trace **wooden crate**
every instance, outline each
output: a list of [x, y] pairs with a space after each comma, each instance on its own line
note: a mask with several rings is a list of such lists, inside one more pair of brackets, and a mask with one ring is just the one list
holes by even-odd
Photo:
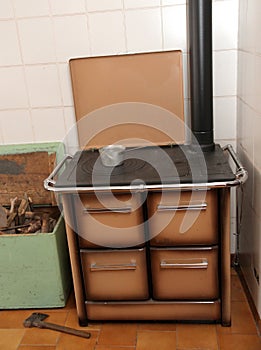
[[[57, 223], [53, 231], [48, 233], [24, 234], [6, 234], [0, 236], [0, 309], [60, 307], [65, 306], [72, 284], [68, 249], [63, 217], [59, 213]], [[55, 207], [56, 203], [54, 196], [44, 189], [43, 181], [50, 173], [56, 161], [59, 161], [62, 156], [63, 150], [61, 143], [45, 143], [41, 144], [12, 145], [0, 147], [0, 205], [10, 205], [10, 199], [16, 196], [22, 197], [25, 192], [32, 198], [34, 204]]]

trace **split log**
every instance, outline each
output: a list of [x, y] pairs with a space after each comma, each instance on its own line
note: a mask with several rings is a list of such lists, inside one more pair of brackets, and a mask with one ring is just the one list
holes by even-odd
[[50, 218], [48, 213], [43, 213], [42, 218], [42, 223], [41, 232], [44, 233], [48, 233], [49, 231], [49, 218]]
[[7, 225], [5, 226], [10, 227], [12, 223], [15, 219], [17, 215], [16, 206], [17, 201], [17, 197], [13, 198], [11, 198], [10, 201], [11, 206], [10, 207], [9, 215], [7, 219]]
[[7, 225], [7, 214], [5, 208], [0, 205], [0, 227], [6, 227]]

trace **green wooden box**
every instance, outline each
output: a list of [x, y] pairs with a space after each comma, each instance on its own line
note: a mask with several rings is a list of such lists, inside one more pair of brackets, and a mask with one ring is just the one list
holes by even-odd
[[[69, 258], [66, 234], [63, 217], [61, 214], [53, 231], [49, 233], [21, 234], [6, 234], [0, 236], [0, 309], [37, 308], [46, 308], [61, 307], [65, 306], [72, 284], [71, 272]], [[60, 143], [45, 143], [41, 144], [13, 145], [0, 147], [0, 161], [7, 154], [22, 154], [38, 152], [46, 152], [52, 156], [54, 152], [57, 162], [62, 156], [63, 148]], [[22, 177], [28, 178], [27, 185], [30, 195], [36, 194], [36, 198], [41, 198], [42, 187], [37, 191], [31, 183], [30, 176], [38, 176], [41, 181], [41, 186], [43, 186], [42, 177], [49, 173], [51, 169], [46, 169], [46, 174], [39, 174], [39, 168], [37, 167], [26, 177], [26, 167], [24, 167], [18, 180], [19, 174], [14, 174], [9, 175], [5, 173], [1, 174], [1, 166], [0, 169], [0, 197], [6, 201], [5, 197], [7, 196], [6, 177], [8, 175], [10, 179], [14, 184], [17, 175], [18, 185]], [[50, 205], [54, 204], [54, 198], [44, 200], [44, 205], [48, 205], [46, 202], [51, 202]]]

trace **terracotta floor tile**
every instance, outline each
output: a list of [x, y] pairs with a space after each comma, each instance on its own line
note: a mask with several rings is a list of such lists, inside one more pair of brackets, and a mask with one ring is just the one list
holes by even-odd
[[220, 325], [217, 326], [217, 330], [219, 333], [226, 334], [236, 333], [247, 334], [256, 334], [257, 330], [255, 324], [254, 319], [249, 306], [247, 302], [232, 302], [231, 305], [232, 316], [231, 317], [231, 327], [223, 327]]
[[38, 346], [22, 345], [20, 346], [19, 346], [17, 350], [56, 350], [56, 346], [43, 346], [45, 345], [41, 346], [42, 345]]
[[101, 345], [96, 345], [95, 350], [136, 350], [136, 347], [129, 347], [129, 346], [127, 347], [123, 346], [125, 347], [120, 347]]
[[244, 293], [244, 291], [239, 278], [237, 275], [232, 275], [231, 278], [231, 300], [234, 301], [247, 301], [247, 299]]
[[261, 339], [256, 335], [250, 335], [230, 334], [221, 334], [223, 335], [219, 335], [219, 338], [220, 350], [260, 350], [261, 348]]
[[76, 336], [65, 334], [61, 334], [61, 335], [57, 344], [56, 349], [57, 350], [94, 350], [96, 345], [97, 341], [98, 332], [91, 332], [91, 338], [87, 339]]
[[98, 344], [101, 345], [128, 346], [135, 346], [136, 342], [137, 324], [119, 323], [107, 323], [102, 325], [99, 338], [98, 339]]
[[2, 310], [4, 311], [0, 311], [0, 327], [1, 329], [6, 328], [11, 328], [15, 329], [19, 328], [23, 329], [24, 328], [23, 323], [26, 318], [29, 317], [32, 312], [29, 311], [31, 310]]
[[139, 331], [137, 335], [137, 343], [136, 350], [176, 350], [176, 332], [150, 331]]
[[149, 331], [153, 330], [154, 332], [155, 330], [162, 331], [175, 331], [176, 329], [176, 324], [174, 323], [166, 323], [162, 322], [164, 323], [142, 323], [138, 324], [138, 330], [141, 331], [143, 330], [144, 331], [148, 330]]
[[24, 334], [25, 330], [19, 329], [0, 329], [0, 349], [3, 350], [16, 350]]
[[218, 350], [218, 341], [216, 329], [216, 325], [203, 325], [177, 324], [177, 330], [176, 328], [177, 338], [177, 349], [194, 349], [206, 350], [204, 349], [211, 350]]
[[61, 333], [55, 331], [44, 329], [31, 328], [26, 330], [24, 336], [21, 341], [21, 345], [56, 345]]
[[91, 329], [100, 330], [102, 326], [102, 325], [103, 324], [94, 322], [96, 323], [89, 322], [87, 327], [83, 327], [79, 326], [77, 313], [76, 309], [73, 309], [69, 310], [65, 325], [72, 328], [84, 330], [88, 331]]

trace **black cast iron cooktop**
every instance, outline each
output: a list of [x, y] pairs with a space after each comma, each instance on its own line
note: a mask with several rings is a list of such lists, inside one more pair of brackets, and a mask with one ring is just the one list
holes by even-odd
[[169, 184], [200, 183], [222, 181], [232, 181], [236, 178], [229, 165], [226, 157], [221, 147], [218, 144], [213, 151], [204, 153], [198, 149], [194, 149], [188, 145], [173, 145], [175, 146], [147, 147], [126, 151], [126, 157], [122, 165], [115, 167], [107, 167], [102, 164], [97, 149], [77, 152], [69, 163], [66, 168], [57, 181], [55, 187], [82, 187], [105, 186], [124, 186], [132, 184], [144, 183], [148, 185]]

